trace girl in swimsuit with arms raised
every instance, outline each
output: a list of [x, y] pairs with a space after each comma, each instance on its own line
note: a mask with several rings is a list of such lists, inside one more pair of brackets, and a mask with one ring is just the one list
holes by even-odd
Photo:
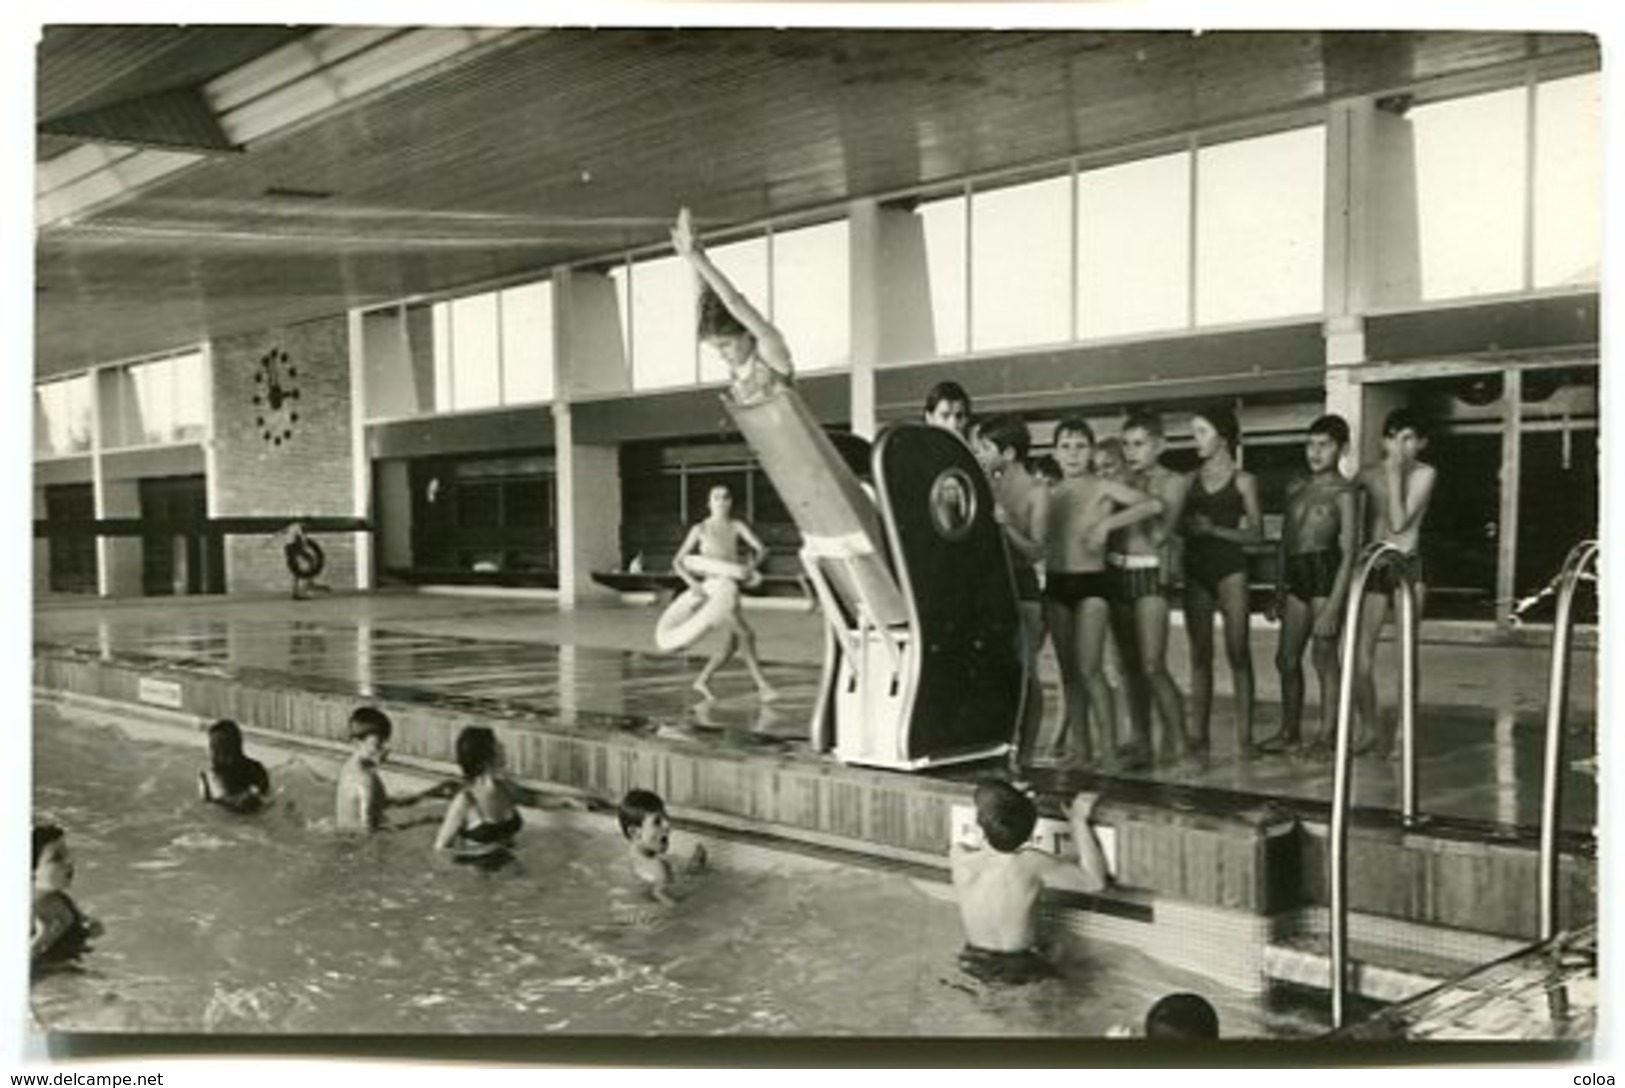
[[752, 305], [714, 265], [695, 236], [689, 209], [683, 208], [670, 234], [676, 253], [686, 259], [705, 285], [700, 298], [699, 339], [714, 349], [727, 365], [731, 378], [730, 391], [736, 403], [749, 404], [764, 401], [793, 380], [794, 368], [786, 342], [778, 329]]

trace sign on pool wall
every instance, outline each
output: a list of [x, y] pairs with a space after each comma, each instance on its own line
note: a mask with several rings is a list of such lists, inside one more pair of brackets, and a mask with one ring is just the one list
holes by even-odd
[[142, 703], [174, 709], [182, 708], [182, 686], [177, 682], [144, 677], [138, 679], [138, 698]]

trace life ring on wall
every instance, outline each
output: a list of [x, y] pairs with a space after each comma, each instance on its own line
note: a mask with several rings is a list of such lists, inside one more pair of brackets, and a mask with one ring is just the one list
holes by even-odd
[[302, 537], [285, 545], [285, 559], [289, 572], [297, 578], [314, 579], [325, 569], [325, 553], [316, 541], [307, 537]]
[[657, 622], [654, 637], [657, 647], [666, 652], [678, 651], [692, 644], [731, 613], [738, 603], [741, 583], [749, 581], [756, 572], [739, 564], [695, 555], [683, 561], [689, 573], [705, 576], [702, 585], [683, 592], [665, 609]]

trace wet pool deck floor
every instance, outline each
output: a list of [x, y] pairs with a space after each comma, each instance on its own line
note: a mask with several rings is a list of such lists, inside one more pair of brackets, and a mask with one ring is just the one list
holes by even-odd
[[[654, 608], [614, 602], [567, 612], [549, 600], [387, 592], [325, 596], [303, 602], [267, 597], [90, 602], [80, 599], [45, 599], [35, 603], [35, 644], [152, 657], [183, 667], [273, 674], [335, 690], [455, 706], [494, 702], [521, 713], [530, 707], [592, 723], [737, 751], [764, 751], [780, 757], [822, 759], [806, 742], [821, 649], [819, 616], [802, 610], [750, 610], [768, 676], [781, 695], [772, 704], [758, 700], [740, 664], [730, 665], [713, 685], [719, 698], [704, 701], [689, 687], [703, 656], [661, 655], [652, 648]], [[1502, 825], [1533, 826], [1537, 820], [1548, 651], [1541, 647], [1441, 643], [1423, 640], [1418, 775], [1423, 811]], [[1274, 757], [1239, 762], [1229, 747], [1228, 669], [1217, 668], [1213, 766], [1199, 773], [1152, 769], [1133, 778], [1322, 803], [1331, 797], [1331, 765]], [[1595, 652], [1576, 651], [1569, 746], [1571, 764], [1594, 756]], [[1276, 629], [1255, 620], [1253, 647], [1259, 702], [1256, 736], [1273, 734], [1280, 717], [1273, 665]], [[1355, 803], [1380, 808], [1396, 807], [1399, 765], [1367, 759], [1356, 764]], [[1564, 826], [1585, 833], [1596, 823], [1596, 776], [1583, 765], [1567, 775]], [[1051, 649], [1045, 648], [1046, 737], [1052, 734], [1059, 705]], [[1183, 635], [1177, 629], [1170, 640], [1170, 665], [1177, 679], [1187, 676]], [[1378, 663], [1393, 690], [1393, 646], [1385, 644]], [[1316, 684], [1310, 679], [1306, 729], [1315, 719]], [[986, 765], [935, 772], [960, 777], [986, 772]]]

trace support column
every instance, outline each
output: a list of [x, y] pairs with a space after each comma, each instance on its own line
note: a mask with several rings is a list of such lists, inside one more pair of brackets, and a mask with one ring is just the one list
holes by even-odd
[[1352, 432], [1351, 455], [1378, 444], [1367, 432], [1366, 397], [1350, 369], [1369, 361], [1364, 328], [1367, 314], [1380, 307], [1417, 302], [1421, 296], [1414, 135], [1402, 101], [1361, 98], [1335, 103], [1328, 113], [1324, 239], [1326, 410], [1345, 416]]
[[874, 371], [878, 365], [890, 362], [931, 359], [935, 354], [934, 327], [932, 319], [923, 222], [910, 208], [879, 204], [871, 198], [852, 202], [849, 212], [850, 247], [849, 266], [851, 329], [851, 411], [853, 431], [872, 440], [878, 426]]
[[611, 598], [611, 592], [591, 580], [592, 571], [619, 567], [621, 496], [618, 446], [578, 441], [572, 404], [582, 397], [629, 391], [631, 383], [621, 332], [619, 303], [612, 280], [604, 274], [559, 268], [553, 273], [554, 315], [555, 401], [553, 405], [557, 481], [557, 543], [560, 609], [571, 610], [594, 597]]
[[1515, 578], [1521, 490], [1521, 439], [1522, 369], [1509, 368], [1503, 372], [1502, 419], [1502, 437], [1497, 552], [1495, 623], [1501, 629], [1511, 628], [1511, 607], [1517, 591]]
[[[143, 595], [143, 538], [127, 536], [99, 537], [102, 574], [101, 595], [115, 597], [137, 597]], [[140, 518], [142, 514], [138, 481], [133, 479], [107, 479], [101, 480], [98, 492], [98, 516], [105, 518]]]
[[559, 601], [561, 609], [570, 610], [595, 597], [608, 600], [613, 593], [591, 580], [592, 571], [619, 568], [621, 501], [618, 446], [576, 442], [571, 405], [557, 402], [553, 408], [556, 441]]
[[[366, 421], [369, 415], [368, 395], [374, 383], [369, 382], [369, 331], [387, 332], [379, 328], [358, 310], [351, 310], [348, 323], [350, 395], [350, 429], [352, 469], [352, 513], [357, 517], [366, 518], [370, 513], [373, 481], [367, 446]], [[370, 590], [375, 586], [373, 569], [377, 535], [375, 524], [373, 532], [355, 532], [351, 534], [355, 566], [355, 585], [358, 590]], [[404, 335], [398, 335], [398, 343], [387, 339], [385, 343], [398, 350], [401, 363], [406, 363]], [[402, 334], [399, 321], [393, 323]]]

